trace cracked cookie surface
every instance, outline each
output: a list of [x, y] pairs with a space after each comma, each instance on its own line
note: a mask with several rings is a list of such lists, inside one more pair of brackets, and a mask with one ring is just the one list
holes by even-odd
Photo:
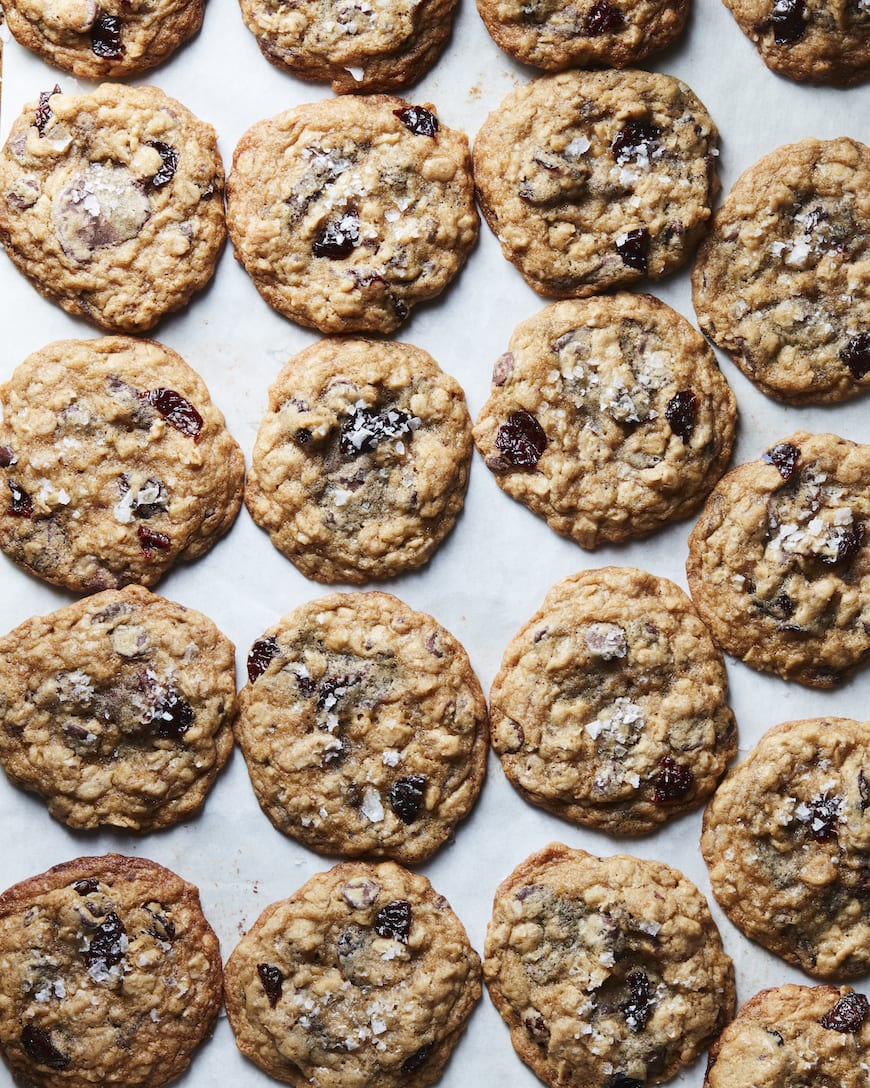
[[414, 611], [390, 594], [371, 592], [329, 595], [299, 607], [266, 632], [252, 647], [248, 660], [249, 683], [242, 689], [236, 732], [259, 803], [276, 828], [325, 854], [389, 857], [411, 865], [426, 859], [450, 837], [457, 822], [469, 812], [482, 786], [487, 750], [486, 703], [466, 654], [457, 640], [430, 616]]
[[510, 641], [490, 696], [492, 744], [512, 785], [528, 800], [572, 821], [620, 834], [643, 834], [708, 798], [736, 750], [736, 725], [727, 701], [727, 680], [723, 659], [685, 593], [670, 581], [630, 568], [610, 567], [566, 578], [551, 589], [537, 615]]
[[870, 148], [853, 139], [824, 140], [809, 139], [777, 149], [744, 172], [714, 216], [710, 234], [700, 246], [692, 275], [693, 301], [702, 329], [727, 352], [744, 374], [769, 396], [793, 404], [838, 402], [870, 389]]
[[0, 159], [0, 238], [10, 258], [40, 292], [74, 316], [81, 316], [109, 331], [140, 333], [154, 326], [164, 314], [180, 308], [211, 279], [224, 241], [223, 169], [213, 128], [155, 87], [103, 84], [90, 94], [42, 93], [38, 102], [29, 103], [12, 126]]
[[308, 577], [324, 583], [351, 582], [390, 577], [425, 564], [453, 526], [463, 506], [472, 450], [471, 425], [462, 388], [423, 350], [404, 343], [332, 339], [310, 346], [289, 361], [269, 391], [269, 410], [257, 435], [244, 501], [255, 522], [268, 531], [273, 543]]
[[733, 1014], [735, 997], [734, 970], [702, 894], [679, 872], [665, 864], [621, 855], [601, 859], [555, 842], [529, 857], [498, 887], [487, 932], [484, 975], [491, 999], [511, 1030], [511, 1040], [519, 1056], [546, 1085], [562, 1088], [586, 1088], [591, 1084], [613, 1088], [662, 1082], [695, 1059]]
[[480, 995], [480, 963], [458, 918], [426, 879], [390, 862], [374, 865], [348, 861], [313, 877], [290, 898], [270, 905], [239, 944], [226, 964], [226, 1007], [239, 1049], [269, 1074], [299, 1088], [315, 1083], [323, 1088], [342, 1088], [349, 1084], [378, 1088], [421, 1088], [437, 1080]]
[[183, 1073], [196, 1048], [211, 1031], [222, 1002], [222, 971], [218, 940], [202, 913], [197, 889], [172, 872], [147, 859], [108, 854], [102, 857], [81, 857], [11, 887], [0, 896], [0, 1046], [15, 1075], [32, 1088], [93, 1088], [94, 1084], [142, 1088], [160, 1088]]
[[798, 432], [769, 448], [760, 459], [733, 468], [714, 489], [689, 539], [688, 582], [696, 607], [722, 648], [751, 666], [813, 687], [829, 687], [841, 681], [870, 655], [870, 541], [866, 530], [870, 520], [870, 445], [857, 444], [834, 435]]
[[47, 615], [32, 618], [0, 639], [0, 762], [13, 783], [42, 795], [52, 815], [78, 830], [105, 825], [143, 832], [169, 826], [196, 813], [233, 747], [232, 722], [236, 708], [233, 646], [204, 615], [156, 596], [138, 585], [99, 593]]

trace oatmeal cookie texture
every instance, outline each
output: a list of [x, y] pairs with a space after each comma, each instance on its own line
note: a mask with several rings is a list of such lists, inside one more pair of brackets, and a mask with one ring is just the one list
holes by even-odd
[[269, 410], [258, 432], [244, 498], [253, 519], [268, 532], [274, 544], [308, 577], [327, 584], [389, 577], [425, 564], [455, 523], [463, 505], [472, 451], [471, 425], [462, 388], [422, 349], [396, 342], [327, 339], [308, 348], [289, 361], [270, 390]]
[[854, 140], [843, 138], [826, 141], [810, 139], [776, 149], [743, 174], [714, 216], [709, 235], [700, 246], [692, 275], [693, 300], [701, 328], [728, 353], [744, 374], [769, 396], [793, 404], [838, 402], [870, 389], [870, 148]]
[[111, 332], [141, 332], [153, 327], [165, 313], [180, 308], [211, 279], [225, 236], [223, 204], [223, 171], [214, 130], [156, 87], [103, 84], [90, 94], [63, 94], [57, 87], [27, 105], [13, 125], [0, 157], [0, 238], [10, 258], [40, 292], [72, 314], [86, 319]]
[[682, 316], [651, 296], [621, 293], [584, 300], [555, 303], [518, 325], [506, 351], [495, 363], [491, 396], [482, 409], [473, 431], [476, 444], [501, 488], [547, 521], [551, 528], [587, 548], [645, 535], [697, 508], [726, 467], [735, 437], [736, 401], [706, 341]]
[[800, 1084], [829, 1084], [844, 1088], [862, 1088], [867, 1082], [867, 1066], [870, 1059], [870, 1027], [867, 997], [848, 988], [822, 985], [813, 987], [790, 984], [760, 992], [741, 1007], [735, 1020], [727, 1026], [711, 1049], [704, 1088], [743, 1088], [751, 1084], [763, 1084], [767, 1088], [788, 1088]]
[[134, 581], [151, 586], [177, 560], [198, 559], [232, 525], [242, 501], [244, 459], [200, 377], [174, 352], [153, 341], [108, 337], [89, 341], [58, 341], [26, 358], [0, 390], [3, 419], [0, 428], [0, 549], [31, 574], [78, 592], [115, 588]]
[[0, 1047], [14, 1074], [29, 1088], [91, 1088], [95, 1085], [117, 1085], [126, 1088], [159, 1088], [180, 1076], [188, 1066], [196, 1048], [211, 1031], [221, 1005], [222, 977], [219, 941], [202, 913], [197, 889], [172, 872], [147, 859], [110, 854], [67, 862], [9, 888], [0, 898]]
[[460, 920], [426, 879], [391, 863], [346, 862], [313, 877], [290, 898], [268, 906], [234, 951], [226, 965], [226, 1008], [240, 1050], [269, 1074], [299, 1088], [315, 1083], [323, 1088], [344, 1088], [350, 1084], [376, 1088], [421, 1088], [437, 1080], [481, 993], [479, 956], [472, 949]]
[[866, 527], [870, 521], [870, 447], [830, 435], [799, 432], [770, 447], [761, 458], [731, 470], [714, 489], [689, 539], [688, 582], [696, 607], [722, 648], [751, 666], [814, 687], [829, 687], [843, 679], [870, 655], [870, 550]]
[[430, 106], [413, 106], [387, 95], [346, 96], [300, 106], [250, 128], [237, 146], [227, 187], [227, 220], [236, 255], [267, 302], [290, 319], [326, 332], [392, 332], [404, 321], [413, 305], [438, 295], [459, 271], [477, 238], [478, 222], [467, 137], [441, 124]]
[[44, 797], [53, 816], [80, 830], [106, 825], [142, 832], [169, 826], [199, 811], [212, 784], [231, 752], [236, 701], [233, 646], [204, 615], [156, 596], [136, 585], [99, 593], [50, 614], [29, 620], [0, 639], [0, 763], [13, 782]]
[[420, 863], [445, 842], [476, 800], [484, 777], [487, 746], [485, 701], [464, 649], [433, 617], [414, 611], [388, 593], [334, 594], [301, 606], [270, 629], [254, 644], [248, 658], [248, 683], [241, 692], [237, 735], [259, 803], [275, 826], [318, 852], [351, 856], [386, 856], [405, 863]]
[[684, 592], [671, 582], [632, 568], [610, 567], [584, 572], [559, 582], [548, 594], [541, 609], [509, 644], [491, 691], [492, 743], [511, 782], [526, 799], [570, 820], [621, 834], [644, 834], [709, 797], [736, 751], [736, 725], [727, 701], [727, 679], [722, 656]]
[[868, 743], [870, 723], [836, 718], [787, 722], [768, 731], [748, 758], [726, 777], [706, 809], [701, 848], [709, 869], [713, 893], [727, 915], [746, 935], [810, 974], [825, 979], [853, 978], [870, 968], [870, 924], [867, 917], [867, 851], [870, 840]]
[[622, 855], [601, 859], [555, 842], [527, 858], [498, 888], [487, 933], [484, 974], [491, 999], [508, 1025], [517, 1055], [551, 1088], [587, 1088], [590, 1084], [613, 1088], [660, 1083], [694, 1060], [733, 1014], [735, 997], [734, 970], [702, 894], [678, 871], [666, 865]]
[[715, 167], [718, 133], [705, 108], [687, 85], [667, 75], [627, 71], [569, 72], [539, 78], [514, 90], [487, 119], [474, 142], [474, 174], [482, 211], [506, 258], [514, 263], [532, 288], [545, 296], [582, 297], [647, 278], [658, 279], [685, 263], [705, 229], [719, 184]]

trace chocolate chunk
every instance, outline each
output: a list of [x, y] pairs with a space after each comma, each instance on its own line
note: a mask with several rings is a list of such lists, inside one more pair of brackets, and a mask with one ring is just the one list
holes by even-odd
[[0, 468], [14, 466], [17, 462], [17, 457], [10, 446], [0, 446]]
[[275, 1008], [282, 995], [282, 988], [285, 975], [276, 965], [268, 963], [259, 963], [256, 968], [271, 1008]]
[[21, 1043], [27, 1054], [39, 1065], [43, 1065], [56, 1070], [65, 1069], [70, 1063], [70, 1058], [61, 1052], [52, 1042], [49, 1034], [31, 1024], [24, 1027], [21, 1033]]
[[647, 120], [630, 120], [621, 128], [612, 142], [611, 149], [617, 162], [623, 164], [632, 160], [647, 159], [651, 157], [654, 151], [660, 147], [658, 139], [660, 132], [659, 128]]
[[94, 893], [98, 891], [99, 885], [97, 879], [89, 878], [75, 882], [73, 886], [76, 892], [81, 896], [86, 896]]
[[434, 138], [438, 131], [439, 125], [437, 117], [430, 111], [422, 107], [413, 106], [392, 111], [413, 134]]
[[151, 731], [159, 738], [180, 741], [183, 736], [194, 722], [195, 714], [189, 703], [179, 695], [175, 690], [170, 688], [165, 697], [157, 708], [150, 724]]
[[15, 481], [9, 480], [8, 485], [11, 495], [11, 503], [9, 512], [13, 516], [31, 518], [33, 513], [33, 506], [31, 496], [18, 484]]
[[280, 652], [276, 638], [272, 635], [255, 642], [252, 646], [247, 658], [247, 673], [249, 682], [253, 683], [265, 672], [269, 664]]
[[794, 43], [802, 38], [807, 28], [807, 23], [805, 19], [805, 0], [776, 0], [773, 6], [770, 22], [773, 28], [775, 44], [786, 45]]
[[541, 1046], [546, 1046], [550, 1038], [550, 1031], [546, 1024], [542, 1015], [539, 1013], [533, 1016], [526, 1016], [523, 1022], [526, 1029], [532, 1039]]
[[809, 802], [810, 820], [811, 831], [816, 842], [825, 843], [834, 840], [837, 834], [836, 829], [843, 802], [841, 798], [826, 791]]
[[433, 1049], [434, 1044], [430, 1042], [423, 1045], [403, 1061], [401, 1068], [403, 1073], [407, 1074], [411, 1074], [419, 1070], [427, 1061]]
[[412, 421], [414, 417], [402, 409], [393, 407], [380, 411], [376, 408], [361, 404], [342, 420], [339, 446], [343, 457], [352, 458], [375, 449], [380, 442], [389, 439], [400, 439], [412, 436], [413, 430]]
[[648, 976], [641, 969], [630, 971], [626, 978], [629, 990], [629, 997], [620, 1003], [619, 1007], [631, 1031], [638, 1034], [645, 1028], [653, 1009], [653, 1003]]

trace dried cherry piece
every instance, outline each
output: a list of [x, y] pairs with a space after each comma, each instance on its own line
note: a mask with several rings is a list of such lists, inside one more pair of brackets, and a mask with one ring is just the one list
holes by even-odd
[[195, 714], [189, 703], [179, 695], [174, 689], [170, 689], [161, 703], [157, 708], [150, 724], [151, 731], [159, 738], [180, 741], [183, 736], [194, 722]]
[[359, 405], [342, 421], [339, 445], [342, 456], [352, 458], [362, 453], [373, 451], [382, 440], [408, 436], [413, 432], [410, 423], [412, 416], [407, 411], [397, 408], [390, 408], [380, 413], [376, 408], [365, 405]]
[[617, 240], [616, 249], [625, 265], [646, 274], [648, 266], [648, 256], [650, 244], [650, 237], [647, 228], [638, 228], [627, 232], [622, 238], [621, 242]]
[[350, 207], [339, 219], [328, 222], [317, 231], [312, 247], [313, 256], [335, 259], [340, 259], [348, 256], [356, 247], [359, 243], [359, 220], [356, 211]]
[[33, 506], [31, 496], [21, 487], [15, 481], [9, 480], [8, 485], [12, 498], [11, 497], [10, 515], [17, 517], [24, 517], [28, 518], [32, 517], [33, 511]]
[[653, 1004], [649, 980], [646, 974], [641, 969], [630, 971], [626, 978], [629, 989], [629, 997], [620, 1003], [619, 1007], [631, 1032], [640, 1033], [645, 1027], [651, 1014]]
[[89, 947], [81, 953], [89, 967], [96, 964], [103, 964], [108, 968], [121, 962], [127, 947], [125, 927], [116, 913], [111, 910], [98, 926], [94, 935], [90, 940]]
[[551, 1033], [544, 1020], [542, 1015], [539, 1013], [533, 1016], [531, 1015], [525, 1017], [523, 1022], [526, 1029], [532, 1039], [541, 1046], [546, 1046], [549, 1041]]
[[807, 23], [805, 19], [805, 0], [776, 0], [772, 8], [771, 23], [774, 33], [774, 40], [777, 45], [784, 45], [794, 43], [802, 38], [807, 28]]
[[855, 336], [851, 337], [839, 353], [840, 358], [850, 371], [856, 380], [862, 380], [870, 371], [870, 332], [863, 332]]
[[150, 181], [153, 188], [161, 188], [168, 184], [176, 174], [178, 162], [178, 152], [173, 146], [161, 141], [155, 141], [150, 144], [159, 154], [162, 161], [162, 165]]
[[27, 1053], [37, 1064], [46, 1066], [52, 1069], [61, 1070], [66, 1068], [70, 1063], [70, 1058], [53, 1045], [49, 1034], [29, 1023], [22, 1031], [21, 1036], [22, 1046]]
[[269, 636], [255, 642], [250, 649], [247, 659], [247, 673], [249, 682], [253, 683], [265, 672], [269, 664], [280, 652], [278, 642], [274, 636]]
[[658, 138], [661, 130], [649, 121], [645, 120], [629, 120], [618, 132], [611, 145], [611, 149], [617, 161], [623, 163], [638, 157], [640, 152], [644, 151], [648, 157], [650, 150], [659, 147]]
[[392, 111], [411, 132], [415, 134], [434, 138], [439, 128], [439, 122], [437, 118], [431, 111], [419, 106], [412, 106]]
[[203, 418], [190, 402], [172, 389], [160, 387], [138, 394], [145, 400], [175, 429], [197, 442], [200, 437], [203, 425]]
[[697, 396], [689, 390], [681, 390], [670, 399], [665, 410], [665, 417], [673, 433], [685, 442], [689, 440], [694, 430], [697, 416], [698, 400]]
[[411, 911], [410, 904], [405, 900], [395, 900], [385, 905], [375, 916], [374, 925], [375, 932], [380, 936], [394, 939], [403, 944], [407, 944], [411, 921]]
[[659, 766], [660, 769], [655, 781], [654, 792], [654, 801], [661, 803], [680, 800], [684, 798], [691, 788], [694, 780], [691, 769], [684, 765], [677, 762], [670, 756], [666, 756], [661, 759]]
[[822, 1027], [844, 1033], [856, 1033], [861, 1030], [870, 1009], [870, 1004], [863, 994], [855, 992], [851, 992], [840, 998], [828, 1013], [821, 1018], [820, 1023]]
[[585, 16], [583, 28], [584, 36], [598, 36], [608, 33], [615, 33], [625, 28], [625, 18], [620, 9], [607, 0], [596, 0]]
[[282, 987], [285, 975], [276, 965], [268, 963], [259, 963], [256, 968], [271, 1008], [275, 1008], [282, 995]]
[[123, 55], [123, 50], [121, 42], [122, 20], [116, 16], [100, 14], [94, 23], [91, 32], [92, 50], [95, 55], [104, 59], [120, 59]]
[[534, 415], [522, 409], [511, 413], [505, 423], [500, 426], [495, 439], [496, 446], [502, 452], [504, 461], [516, 467], [530, 468], [535, 466], [546, 449], [547, 441], [546, 434]]
[[75, 882], [73, 885], [75, 891], [81, 896], [85, 896], [97, 892], [99, 888], [98, 881], [92, 877]]
[[61, 87], [56, 83], [53, 90], [40, 92], [34, 122], [40, 137], [43, 137], [46, 128], [53, 115], [49, 102], [50, 98], [55, 94], [61, 93]]
[[836, 795], [826, 791], [809, 802], [810, 820], [810, 825], [813, 837], [817, 843], [826, 843], [836, 838], [837, 834], [836, 829], [843, 801]]
[[398, 817], [406, 824], [411, 824], [416, 820], [422, 807], [427, 779], [422, 775], [413, 775], [397, 779], [392, 785], [389, 792], [390, 806]]
[[17, 463], [17, 458], [13, 449], [9, 446], [0, 446], [0, 467], [10, 467]]
[[789, 443], [779, 443], [765, 452], [762, 459], [775, 466], [784, 480], [789, 481], [793, 476], [800, 458], [800, 449]]
[[139, 539], [141, 547], [146, 557], [150, 557], [154, 550], [168, 550], [171, 546], [171, 539], [168, 535], [152, 530], [146, 526], [140, 524], [137, 528], [137, 535]]
[[434, 1043], [430, 1042], [423, 1045], [403, 1061], [401, 1068], [402, 1072], [408, 1074], [414, 1073], [420, 1069], [428, 1059], [433, 1049]]
[[858, 522], [850, 528], [844, 531], [839, 542], [836, 557], [820, 556], [823, 562], [832, 566], [847, 562], [852, 559], [865, 543], [866, 529], [864, 522]]

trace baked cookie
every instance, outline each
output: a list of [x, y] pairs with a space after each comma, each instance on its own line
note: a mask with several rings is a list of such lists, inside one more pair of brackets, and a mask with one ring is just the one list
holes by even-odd
[[657, 280], [686, 262], [705, 228], [719, 184], [715, 167], [718, 133], [706, 110], [687, 85], [670, 76], [634, 70], [566, 72], [533, 80], [510, 93], [484, 124], [474, 142], [473, 167], [482, 212], [508, 260], [514, 263], [530, 286], [541, 294], [556, 297], [583, 297], [648, 278]]
[[35, 576], [80, 592], [119, 587], [130, 582], [152, 585], [178, 560], [199, 558], [231, 527], [241, 504], [245, 461], [200, 377], [175, 352], [153, 341], [109, 337], [87, 341], [58, 341], [29, 356], [0, 390], [0, 432], [0, 550]]
[[584, 0], [579, 3], [569, 3], [564, 0], [477, 0], [478, 11], [488, 31], [498, 46], [518, 61], [549, 71], [598, 65], [622, 68], [635, 63], [669, 45], [683, 29], [690, 7], [689, 0]]
[[487, 718], [483, 695], [463, 647], [430, 616], [416, 612], [388, 593], [334, 594], [299, 607], [270, 629], [253, 645], [248, 658], [248, 683], [242, 690], [236, 732], [259, 803], [275, 826], [319, 853], [390, 858], [410, 864], [425, 860], [452, 835], [455, 824], [467, 814], [477, 797], [485, 774]]
[[123, 77], [145, 71], [161, 63], [199, 30], [203, 19], [206, 0], [104, 0], [98, 5], [95, 0], [4, 0], [4, 9], [10, 30], [21, 45], [35, 52], [46, 62], [84, 79], [97, 80]]
[[761, 458], [731, 470], [714, 489], [689, 539], [688, 582], [696, 607], [722, 648], [754, 668], [814, 687], [829, 687], [842, 680], [870, 654], [870, 543], [866, 531], [870, 520], [870, 447], [830, 435], [798, 432], [769, 448]]
[[313, 877], [288, 899], [269, 905], [233, 952], [226, 965], [226, 1009], [240, 1051], [273, 1077], [297, 1087], [342, 1088], [350, 1084], [376, 1088], [421, 1088], [437, 1080], [481, 993], [479, 959], [446, 899], [435, 892], [428, 880], [388, 861], [377, 865], [348, 861]]
[[267, 60], [301, 78], [317, 82], [330, 82], [335, 93], [366, 93], [397, 90], [416, 82], [435, 64], [450, 36], [456, 0], [392, 0], [374, 7], [367, 3], [348, 4], [340, 0], [321, 0], [306, 4], [288, 5], [276, 0], [240, 0], [243, 19]]
[[227, 222], [235, 253], [266, 302], [289, 318], [324, 332], [392, 332], [404, 321], [413, 305], [438, 295], [458, 273], [477, 238], [478, 224], [467, 137], [439, 123], [432, 106], [413, 106], [387, 95], [357, 96], [349, 95], [303, 105], [252, 126], [237, 145], [227, 186]]
[[29, 619], [0, 640], [0, 763], [13, 783], [43, 796], [51, 814], [77, 830], [109, 825], [141, 832], [172, 825], [198, 811], [232, 748], [236, 696], [233, 646], [204, 615], [156, 596], [138, 585], [96, 594], [45, 616]]
[[81, 857], [10, 887], [0, 898], [0, 1047], [12, 1071], [29, 1088], [92, 1088], [96, 1085], [123, 1085], [127, 1088], [159, 1088], [178, 1077], [188, 1067], [196, 1047], [210, 1034], [222, 1002], [222, 976], [218, 940], [203, 914], [197, 889], [171, 871], [143, 858], [109, 854], [102, 857]]
[[712, 891], [730, 920], [748, 936], [807, 973], [826, 979], [853, 978], [870, 968], [870, 921], [867, 914], [867, 853], [870, 840], [870, 777], [870, 723], [834, 718], [787, 722], [768, 731], [750, 755], [727, 776], [706, 809], [701, 849], [710, 871]]
[[508, 645], [490, 694], [491, 740], [511, 784], [528, 800], [570, 820], [618, 834], [645, 834], [709, 797], [736, 751], [736, 725], [727, 701], [727, 679], [722, 657], [684, 592], [672, 582], [629, 567], [608, 567], [581, 573], [560, 582], [550, 590], [540, 610]]
[[642, 536], [692, 512], [724, 471], [731, 453], [736, 421], [736, 401], [706, 341], [682, 316], [651, 296], [624, 294], [552, 304], [518, 326], [494, 368], [492, 393], [474, 425], [475, 442], [501, 488], [547, 521], [553, 529], [587, 548]]
[[269, 391], [269, 411], [259, 430], [245, 492], [245, 502], [255, 522], [268, 531], [273, 543], [308, 577], [324, 583], [351, 582], [390, 577], [425, 564], [453, 526], [463, 506], [472, 450], [471, 425], [462, 388], [423, 350], [408, 344], [381, 341], [328, 339], [308, 347], [288, 362]]
[[156, 87], [103, 84], [90, 94], [62, 94], [57, 86], [27, 106], [14, 123], [0, 157], [0, 238], [10, 258], [40, 292], [69, 312], [110, 331], [142, 332], [154, 326], [165, 313], [179, 309], [211, 279], [224, 241], [223, 172], [214, 130]]
[[870, 11], [863, 0], [842, 3], [835, 0], [724, 0], [742, 30], [756, 46], [763, 61], [772, 71], [797, 81], [840, 86], [853, 85], [870, 78]]
[[744, 1088], [748, 1085], [763, 1085], [767, 1088], [789, 1088], [797, 1084], [835, 1085], [839, 1088], [862, 1088], [867, 1082], [867, 1066], [870, 1061], [870, 1024], [867, 1020], [868, 1002], [865, 996], [846, 987], [818, 986], [812, 987], [789, 984], [760, 992], [741, 1007], [735, 1020], [729, 1024], [711, 1048], [704, 1088]]
[[486, 939], [484, 975], [492, 1001], [508, 1025], [516, 1053], [546, 1085], [556, 1088], [624, 1088], [661, 1083], [693, 1060], [733, 1015], [735, 992], [733, 968], [703, 896], [680, 872], [661, 863], [621, 855], [602, 859], [555, 842], [529, 857], [498, 887]]
[[714, 216], [711, 231], [699, 249], [692, 275], [693, 300], [701, 327], [766, 395], [793, 404], [837, 402], [870, 388], [870, 148], [846, 137], [828, 141], [809, 139], [776, 149], [744, 173]]

